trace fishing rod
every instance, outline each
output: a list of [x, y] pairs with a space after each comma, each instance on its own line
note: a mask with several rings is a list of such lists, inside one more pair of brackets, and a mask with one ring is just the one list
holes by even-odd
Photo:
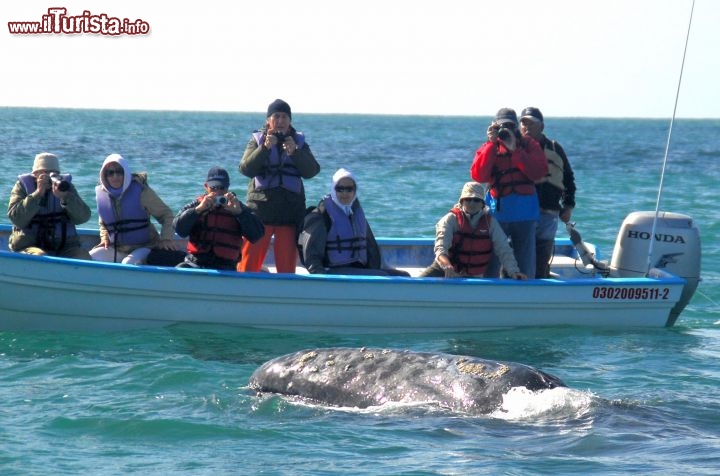
[[673, 126], [676, 115], [684, 68], [685, 61], [689, 40], [695, 3], [695, 0], [692, 3], [685, 42], [675, 100], [673, 112], [671, 119], [667, 137], [662, 168], [654, 217], [651, 230], [647, 259], [646, 274], [649, 273], [652, 266], [651, 260], [654, 246], [654, 240], [659, 214], [660, 205], [664, 184], [664, 180], [671, 140]]
[[570, 239], [576, 250], [580, 259], [584, 266], [592, 265], [593, 267], [603, 275], [609, 274], [609, 268], [607, 264], [596, 259], [595, 255], [587, 246], [583, 241], [580, 233], [576, 230], [574, 222], [566, 222], [566, 230], [569, 235]]

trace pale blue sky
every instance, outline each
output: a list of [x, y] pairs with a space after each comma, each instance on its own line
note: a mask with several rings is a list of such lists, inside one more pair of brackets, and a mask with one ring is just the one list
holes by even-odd
[[[74, 107], [235, 111], [263, 111], [276, 96], [288, 100], [295, 111], [397, 114], [492, 115], [499, 107], [539, 106], [548, 116], [665, 117], [672, 116], [692, 0], [585, 0], [435, 1], [365, 0], [358, 2], [332, 0], [218, 1], [178, 1], [29, 0], [1, 3], [0, 58], [4, 74], [0, 106]], [[697, 0], [677, 112], [678, 117], [720, 117], [720, 27], [720, 1]], [[7, 28], [7, 21], [39, 21], [50, 7], [66, 7], [69, 15], [97, 14], [147, 21], [152, 31], [148, 36], [56, 35], [11, 35]]]

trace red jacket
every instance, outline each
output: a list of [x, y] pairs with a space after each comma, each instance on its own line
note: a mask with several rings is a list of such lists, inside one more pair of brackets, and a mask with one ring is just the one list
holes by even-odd
[[547, 175], [548, 171], [547, 160], [543, 151], [537, 141], [529, 137], [524, 137], [521, 142], [522, 146], [518, 148], [510, 154], [503, 144], [488, 141], [477, 150], [470, 171], [471, 177], [478, 182], [490, 184], [493, 197], [505, 196], [511, 193], [528, 194], [535, 193], [534, 183]]

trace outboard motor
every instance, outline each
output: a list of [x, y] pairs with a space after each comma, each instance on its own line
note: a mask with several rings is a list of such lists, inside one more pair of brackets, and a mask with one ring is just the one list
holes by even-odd
[[[650, 267], [660, 269], [687, 280], [680, 299], [672, 311], [667, 325], [671, 326], [691, 299], [700, 281], [701, 255], [701, 245], [699, 231], [690, 216], [669, 212], [658, 212], [651, 257], [649, 263]], [[611, 268], [617, 277], [639, 277], [646, 276], [648, 272], [648, 256], [655, 211], [631, 212], [624, 220], [617, 237], [611, 260]]]

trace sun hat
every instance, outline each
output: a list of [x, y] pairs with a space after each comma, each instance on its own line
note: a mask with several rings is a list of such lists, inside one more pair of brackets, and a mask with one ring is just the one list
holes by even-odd
[[462, 189], [460, 196], [460, 201], [467, 198], [480, 198], [484, 200], [486, 195], [486, 189], [484, 184], [477, 182], [466, 182]]
[[33, 165], [32, 172], [35, 172], [39, 170], [52, 171], [60, 171], [59, 165], [59, 161], [56, 155], [49, 153], [44, 152], [38, 154], [35, 156]]

